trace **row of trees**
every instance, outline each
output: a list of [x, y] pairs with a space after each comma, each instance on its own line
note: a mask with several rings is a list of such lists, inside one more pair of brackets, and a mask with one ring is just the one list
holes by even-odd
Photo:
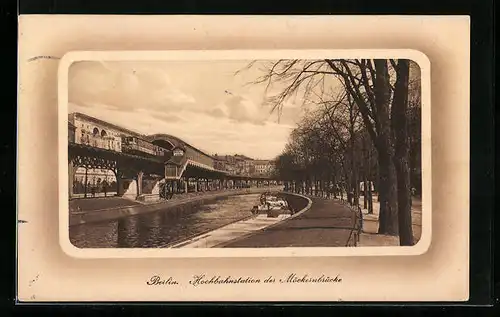
[[267, 63], [251, 63], [249, 67], [262, 66], [263, 76], [255, 80], [255, 84], [266, 83], [267, 101], [279, 115], [290, 98], [300, 98], [308, 111], [292, 134], [284, 152], [276, 159], [276, 169], [281, 179], [307, 185], [314, 183], [318, 188], [332, 187], [335, 195], [340, 194], [338, 190], [352, 193], [353, 204], [359, 204], [359, 182], [365, 182], [365, 207], [371, 211], [371, 191], [367, 190], [372, 180], [375, 184], [380, 204], [379, 233], [399, 236], [401, 245], [413, 245], [411, 210], [412, 187], [420, 191], [420, 134], [420, 77], [418, 65], [406, 59], [326, 59], [322, 60], [283, 60]]
[[377, 178], [377, 163], [375, 150], [360, 122], [358, 114], [349, 99], [345, 98], [329, 105], [324, 105], [308, 113], [293, 131], [283, 153], [276, 160], [276, 168], [279, 178], [289, 182], [298, 181], [299, 185], [305, 187], [304, 192], [310, 193], [312, 189], [308, 184], [314, 184], [314, 189], [319, 188], [321, 195], [325, 192], [335, 198], [339, 196], [342, 200], [345, 192], [350, 202], [354, 205], [359, 205], [360, 189], [360, 183], [364, 183], [364, 207], [369, 213], [373, 213], [373, 208], [370, 189], [373, 185], [373, 180]]

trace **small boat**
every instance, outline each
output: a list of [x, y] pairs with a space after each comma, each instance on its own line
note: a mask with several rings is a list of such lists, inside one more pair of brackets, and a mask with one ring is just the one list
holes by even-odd
[[265, 193], [260, 196], [258, 205], [253, 206], [252, 211], [253, 214], [267, 213], [268, 217], [275, 217], [283, 212], [283, 210], [289, 210], [289, 207], [287, 201], [281, 198], [276, 196], [269, 193]]

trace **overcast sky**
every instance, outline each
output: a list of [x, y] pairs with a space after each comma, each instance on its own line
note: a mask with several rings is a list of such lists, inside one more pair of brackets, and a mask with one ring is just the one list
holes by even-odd
[[288, 102], [284, 108], [279, 121], [276, 113], [270, 114], [270, 107], [263, 105], [265, 85], [245, 85], [262, 74], [257, 67], [235, 75], [236, 71], [246, 66], [250, 61], [232, 62], [224, 61], [192, 62], [79, 62], [71, 66], [69, 76], [69, 112], [80, 112], [100, 119], [144, 134], [163, 133], [174, 135], [200, 149], [212, 154], [243, 154], [254, 158], [272, 159], [281, 153], [293, 128], [304, 113], [299, 103]]

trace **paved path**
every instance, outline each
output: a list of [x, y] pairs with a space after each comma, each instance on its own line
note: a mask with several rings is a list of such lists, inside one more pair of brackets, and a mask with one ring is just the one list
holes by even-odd
[[[379, 212], [380, 206], [376, 196], [373, 199], [373, 214], [368, 214], [366, 209], [362, 209], [363, 215], [363, 231], [360, 237], [359, 246], [399, 246], [399, 237], [380, 234], [378, 234], [379, 222]], [[414, 197], [412, 200], [412, 224], [414, 239], [414, 243], [416, 243], [420, 240], [422, 229], [422, 200]], [[360, 202], [360, 206], [363, 207], [363, 199], [361, 196]]]
[[234, 248], [253, 247], [342, 247], [346, 246], [350, 236], [353, 219], [353, 214], [351, 210], [337, 201], [311, 197], [312, 205], [310, 209], [297, 217], [290, 219], [271, 227], [262, 230], [250, 236], [235, 240], [223, 245], [216, 246], [218, 247]]

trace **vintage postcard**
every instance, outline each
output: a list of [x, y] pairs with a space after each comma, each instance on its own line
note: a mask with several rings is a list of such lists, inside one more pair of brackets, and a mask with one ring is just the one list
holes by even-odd
[[430, 64], [425, 55], [412, 50], [353, 51], [232, 51], [101, 52], [70, 52], [61, 59], [59, 71], [60, 159], [69, 163], [60, 184], [68, 195], [60, 206], [61, 244], [67, 253], [77, 256], [134, 256], [136, 249], [154, 248], [159, 256], [265, 255], [269, 256], [310, 255], [314, 256], [378, 254], [420, 254], [426, 252], [431, 240], [431, 175], [430, 162], [430, 142], [422, 143], [422, 135], [430, 136]]
[[[356, 17], [345, 19], [290, 17], [97, 17], [26, 17], [20, 24], [19, 179], [18, 245], [20, 298], [25, 301], [413, 301], [467, 300], [468, 294], [468, 208], [458, 208], [459, 202], [467, 204], [464, 188], [468, 175], [468, 89], [468, 39], [456, 34], [468, 34], [468, 19], [443, 20], [421, 17], [415, 19]], [[404, 46], [381, 36], [396, 26], [410, 37], [441, 43], [438, 51], [417, 44]], [[59, 46], [42, 44], [35, 35], [40, 30]], [[314, 30], [319, 39], [300, 33], [292, 40], [290, 30]], [[70, 43], [61, 39], [81, 29], [81, 40]], [[257, 39], [255, 46], [237, 41], [242, 35]], [[83, 25], [101, 25], [96, 34], [83, 31]], [[377, 25], [360, 33], [351, 25]], [[236, 27], [221, 29], [219, 18]], [[134, 32], [126, 34], [119, 32], [124, 24]], [[338, 31], [349, 30], [349, 38]], [[61, 35], [60, 23], [67, 26]]]

